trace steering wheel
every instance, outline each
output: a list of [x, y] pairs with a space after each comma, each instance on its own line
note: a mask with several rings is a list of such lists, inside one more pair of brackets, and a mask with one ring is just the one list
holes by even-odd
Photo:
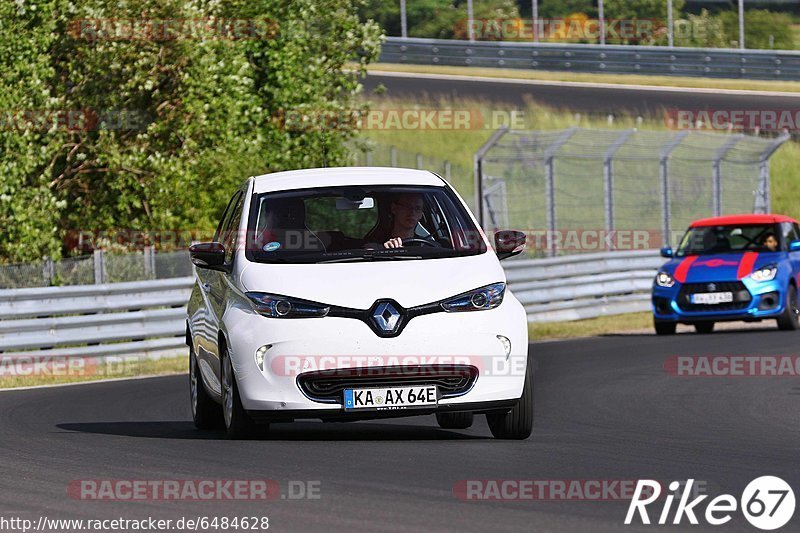
[[411, 245], [426, 246], [439, 247], [440, 245], [435, 242], [420, 238], [404, 238], [402, 241], [403, 245]]

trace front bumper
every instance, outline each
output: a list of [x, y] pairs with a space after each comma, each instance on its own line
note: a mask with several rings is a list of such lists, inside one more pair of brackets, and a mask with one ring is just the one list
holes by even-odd
[[[524, 308], [507, 292], [503, 304], [494, 310], [459, 313], [436, 313], [413, 318], [398, 337], [380, 338], [361, 320], [337, 317], [302, 319], [270, 319], [238, 307], [231, 307], [224, 318], [229, 348], [243, 406], [255, 419], [290, 419], [299, 418], [354, 419], [415, 415], [447, 410], [493, 411], [510, 409], [522, 395], [528, 354], [527, 323]], [[480, 373], [467, 392], [454, 397], [439, 398], [438, 407], [373, 412], [344, 411], [341, 401], [326, 403], [308, 397], [298, 385], [298, 376], [311, 371], [369, 367], [455, 364], [475, 366]], [[255, 354], [260, 347], [270, 345], [264, 356], [263, 369], [257, 364]], [[498, 335], [509, 338], [512, 352], [507, 356]]]
[[740, 282], [750, 301], [741, 302], [737, 305], [728, 304], [720, 305], [689, 305], [680, 289], [687, 285], [676, 282], [672, 288], [653, 286], [651, 304], [655, 320], [688, 323], [707, 321], [733, 321], [737, 320], [756, 321], [779, 316], [784, 311], [786, 282], [776, 279], [765, 282], [756, 282], [748, 277], [737, 281], [720, 281], [714, 282], [706, 281], [695, 285], [705, 285], [714, 284], [726, 287]]

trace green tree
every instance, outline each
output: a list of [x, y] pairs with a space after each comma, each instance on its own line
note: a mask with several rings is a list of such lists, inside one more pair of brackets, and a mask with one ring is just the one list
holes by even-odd
[[[745, 11], [745, 47], [752, 49], [794, 49], [794, 40], [791, 27], [793, 19], [787, 14], [761, 10], [750, 9]], [[739, 34], [739, 26], [738, 11], [725, 11], [718, 13], [729, 41], [729, 46], [738, 44]]]

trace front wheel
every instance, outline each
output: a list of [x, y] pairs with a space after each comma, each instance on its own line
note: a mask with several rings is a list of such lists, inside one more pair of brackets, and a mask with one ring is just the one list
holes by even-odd
[[193, 348], [190, 347], [189, 366], [190, 402], [194, 425], [199, 429], [217, 429], [223, 427], [223, 417], [220, 405], [214, 401], [206, 391], [195, 353]]
[[528, 362], [526, 371], [525, 380], [522, 396], [516, 406], [506, 413], [486, 413], [486, 419], [493, 437], [500, 439], [512, 439], [519, 440], [526, 439], [532, 434], [534, 409], [533, 372], [532, 358], [528, 356]]
[[655, 331], [657, 335], [670, 335], [675, 334], [676, 330], [676, 322], [658, 321], [654, 321]]
[[785, 308], [783, 312], [777, 319], [779, 330], [795, 330], [800, 329], [800, 309], [798, 309], [798, 299], [797, 290], [794, 285], [790, 285], [787, 290]]
[[712, 332], [714, 328], [714, 322], [700, 322], [693, 325], [697, 333], [702, 334], [708, 334]]
[[466, 429], [472, 426], [474, 418], [474, 414], [471, 412], [457, 412], [451, 413], [446, 412], [442, 413], [436, 413], [436, 420], [440, 427], [444, 429]]
[[241, 402], [236, 379], [232, 365], [230, 356], [225, 349], [221, 354], [223, 358], [222, 363], [222, 409], [228, 437], [232, 439], [244, 439], [252, 437], [256, 432], [256, 425], [252, 419], [245, 410]]

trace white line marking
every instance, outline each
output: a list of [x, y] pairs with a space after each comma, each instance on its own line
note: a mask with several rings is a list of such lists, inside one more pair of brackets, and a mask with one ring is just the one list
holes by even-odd
[[556, 81], [493, 77], [444, 74], [418, 73], [376, 70], [368, 70], [368, 75], [378, 77], [382, 76], [389, 77], [419, 79], [429, 79], [510, 84], [517, 84], [537, 86], [542, 86], [594, 88], [659, 92], [718, 94], [748, 96], [777, 96], [791, 98], [800, 98], [800, 92], [762, 91], [713, 88], [702, 88], [624, 84], [584, 82]]

